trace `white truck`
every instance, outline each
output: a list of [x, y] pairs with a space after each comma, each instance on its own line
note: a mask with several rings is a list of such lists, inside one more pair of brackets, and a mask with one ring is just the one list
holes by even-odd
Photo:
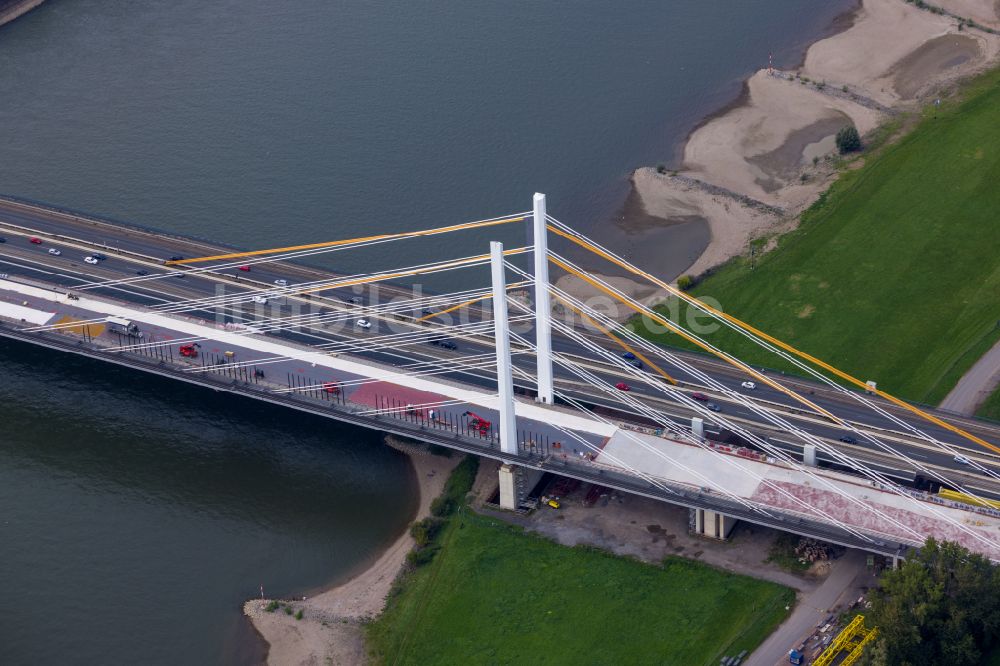
[[110, 331], [129, 337], [133, 337], [141, 339], [145, 336], [135, 323], [130, 320], [113, 316], [108, 316], [106, 320]]

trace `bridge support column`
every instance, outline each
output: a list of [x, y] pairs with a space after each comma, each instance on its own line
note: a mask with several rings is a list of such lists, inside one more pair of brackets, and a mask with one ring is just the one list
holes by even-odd
[[543, 193], [535, 193], [533, 201], [533, 223], [535, 302], [535, 323], [537, 355], [537, 401], [552, 405], [554, 398], [551, 346], [551, 305], [549, 287], [549, 273], [547, 243], [546, 198]]
[[815, 445], [809, 444], [803, 444], [803, 464], [809, 466], [817, 467], [816, 454], [816, 449]]
[[517, 509], [517, 502], [516, 467], [508, 464], [502, 464], [499, 471], [499, 504], [502, 509], [513, 510]]
[[491, 242], [491, 262], [496, 359], [500, 417], [499, 422], [500, 447], [502, 452], [516, 455], [518, 451], [516, 436], [516, 425], [513, 392], [508, 317], [508, 308], [503, 250], [503, 243]]
[[691, 509], [694, 519], [693, 524], [695, 533], [699, 535], [720, 540], [726, 540], [731, 532], [737, 521], [736, 519], [717, 512], [703, 509]]
[[705, 436], [704, 431], [704, 422], [702, 418], [698, 417], [692, 417], [691, 426], [692, 433], [697, 437], [704, 439]]

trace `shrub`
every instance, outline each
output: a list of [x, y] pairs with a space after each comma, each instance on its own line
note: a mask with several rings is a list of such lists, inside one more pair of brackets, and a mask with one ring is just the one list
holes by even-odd
[[450, 498], [442, 495], [434, 499], [430, 506], [430, 511], [433, 516], [441, 518], [447, 517], [453, 513], [455, 509], [455, 502]]
[[303, 617], [303, 611], [304, 610], [300, 609], [295, 613], [295, 619], [300, 621]]
[[413, 524], [410, 531], [411, 535], [414, 539], [418, 547], [422, 548], [431, 543], [440, 532], [445, 524], [444, 520], [434, 517], [429, 517]]
[[292, 615], [293, 613], [293, 611], [291, 607], [289, 606], [285, 606], [284, 609], [287, 615]]
[[860, 136], [856, 127], [852, 125], [844, 127], [836, 133], [836, 145], [840, 153], [843, 154], [860, 150], [862, 146]]
[[682, 290], [685, 291], [691, 288], [694, 284], [694, 280], [692, 276], [686, 274], [680, 276], [677, 280], [677, 287]]
[[265, 608], [266, 612], [272, 613], [279, 608], [280, 604], [276, 601], [272, 600], [273, 601], [269, 602]]
[[407, 554], [407, 562], [415, 566], [422, 566], [431, 562], [438, 549], [437, 545], [432, 547], [421, 548], [413, 550]]
[[656, 168], [657, 172], [661, 174], [665, 174], [667, 170], [664, 164], [660, 163], [662, 164], [658, 164]]

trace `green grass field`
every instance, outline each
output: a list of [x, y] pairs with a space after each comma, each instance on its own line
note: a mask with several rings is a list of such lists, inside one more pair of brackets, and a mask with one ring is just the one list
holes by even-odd
[[[803, 215], [800, 228], [780, 238], [776, 249], [760, 257], [752, 269], [745, 257], [735, 260], [694, 288], [694, 295], [715, 297], [726, 311], [864, 380], [873, 379], [884, 389], [915, 401], [937, 404], [979, 356], [1000, 338], [1000, 130], [1000, 72], [992, 72], [970, 86], [959, 101], [943, 105], [936, 115], [928, 110], [918, 127], [896, 144], [883, 149], [860, 169], [845, 172], [822, 199]], [[707, 339], [755, 364], [783, 368], [779, 360], [742, 339], [720, 331]], [[679, 346], [678, 337], [666, 334], [655, 339]]]
[[1000, 390], [997, 390], [981, 405], [977, 411], [977, 415], [983, 417], [995, 420], [1000, 421]]
[[686, 664], [717, 664], [720, 656], [756, 647], [786, 615], [785, 606], [792, 604], [794, 592], [778, 585], [734, 575], [694, 562], [671, 557], [661, 568], [590, 549], [564, 547], [493, 519], [463, 510], [451, 520], [441, 537], [441, 549], [432, 561], [410, 574], [382, 617], [368, 627], [369, 646], [378, 662], [393, 664]]

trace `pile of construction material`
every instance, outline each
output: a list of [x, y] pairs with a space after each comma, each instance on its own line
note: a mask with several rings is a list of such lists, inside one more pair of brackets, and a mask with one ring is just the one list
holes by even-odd
[[818, 561], [833, 559], [838, 553], [837, 547], [811, 538], [802, 537], [794, 550], [796, 555], [800, 561], [812, 563]]

